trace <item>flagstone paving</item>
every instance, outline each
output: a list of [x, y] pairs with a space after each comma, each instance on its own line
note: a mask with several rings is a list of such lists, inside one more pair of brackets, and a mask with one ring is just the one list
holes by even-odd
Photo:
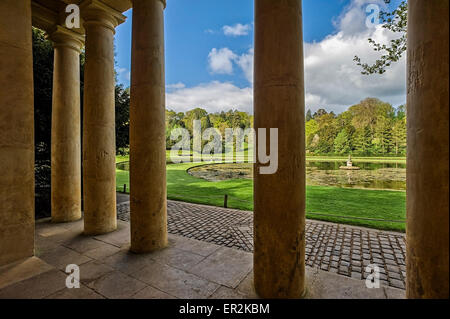
[[[253, 299], [258, 298], [253, 285], [253, 253], [180, 236], [169, 234], [169, 243], [166, 248], [147, 254], [135, 254], [130, 252], [130, 223], [118, 220], [118, 230], [108, 234], [95, 236], [83, 235], [83, 220], [64, 224], [56, 224], [45, 220], [36, 222], [35, 241], [35, 256], [0, 267], [0, 299], [22, 298], [69, 299], [126, 299], [130, 298], [149, 299], [167, 299], [171, 298], [194, 299], [204, 298], [225, 299]], [[405, 298], [405, 291], [383, 285], [377, 289], [368, 289], [363, 281], [306, 266], [306, 274], [307, 298], [316, 299], [401, 299]], [[79, 271], [69, 273], [77, 267]], [[79, 288], [73, 287], [79, 281]]]
[[[353, 226], [317, 221], [307, 220], [306, 227], [306, 266], [316, 267], [322, 270], [344, 276], [362, 280], [366, 278], [369, 273], [365, 271], [368, 265], [375, 265], [379, 267], [380, 273], [380, 283], [385, 286], [389, 286], [405, 290], [405, 279], [406, 275], [405, 256], [406, 252], [405, 235], [401, 233], [381, 231]], [[173, 234], [247, 252], [253, 252], [253, 212], [172, 201], [168, 201], [168, 232]], [[121, 195], [118, 206], [118, 218], [123, 221], [129, 221], [129, 204], [127, 195]]]

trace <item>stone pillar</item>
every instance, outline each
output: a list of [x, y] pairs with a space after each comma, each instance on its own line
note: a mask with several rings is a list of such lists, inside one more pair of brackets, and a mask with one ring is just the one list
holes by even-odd
[[81, 218], [81, 147], [80, 124], [80, 64], [79, 57], [81, 48], [83, 44], [83, 37], [78, 34], [59, 26], [50, 36], [54, 44], [53, 102], [52, 109], [52, 134], [51, 177], [52, 181], [51, 196], [52, 222], [68, 222], [77, 220]]
[[408, 44], [407, 125], [408, 129], [407, 174], [407, 294], [407, 298], [449, 298], [449, 128], [449, 1], [435, 0], [424, 1], [408, 0]]
[[131, 251], [139, 253], [152, 251], [167, 246], [167, 210], [166, 187], [165, 95], [164, 56], [164, 16], [165, 0], [133, 0], [132, 53], [131, 97], [130, 114], [130, 184], [131, 234]]
[[[254, 280], [256, 292], [263, 298], [301, 298], [305, 292], [305, 141], [304, 82], [302, 26], [302, 7], [301, 0], [255, 0], [254, 115], [255, 129], [266, 128], [268, 141], [269, 128], [278, 128], [278, 170], [272, 175], [262, 175], [259, 170], [264, 164], [260, 163], [258, 158], [254, 168]], [[261, 136], [257, 133], [258, 141]]]
[[84, 230], [87, 235], [107, 233], [115, 230], [117, 225], [116, 214], [116, 185], [115, 162], [115, 92], [114, 53], [114, 40], [115, 28], [118, 24], [118, 17], [123, 15], [95, 0], [90, 0], [82, 3], [80, 7], [84, 22], [84, 27], [86, 31], [86, 56], [84, 88], [83, 127], [83, 177], [84, 209]]
[[32, 39], [31, 34], [31, 5], [30, 0], [1, 0], [0, 5], [0, 119], [0, 217], [0, 266], [33, 255], [34, 251], [34, 132]]

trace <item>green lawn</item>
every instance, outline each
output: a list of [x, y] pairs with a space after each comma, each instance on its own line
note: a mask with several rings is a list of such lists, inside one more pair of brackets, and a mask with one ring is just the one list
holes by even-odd
[[[338, 216], [392, 220], [404, 220], [406, 216], [405, 209], [406, 193], [398, 191], [354, 189], [320, 186], [307, 186], [307, 196], [306, 209], [308, 218], [388, 230], [405, 231], [405, 224], [393, 222], [364, 220], [344, 218]], [[169, 199], [218, 206], [223, 206], [225, 193], [228, 195], [228, 207], [238, 209], [253, 210], [253, 182], [249, 180], [230, 180], [215, 182], [211, 182], [191, 176], [185, 171], [191, 167], [199, 165], [198, 163], [184, 163], [180, 164], [167, 164], [167, 190]], [[117, 189], [123, 192], [123, 185], [127, 183], [127, 192], [129, 192], [129, 175], [127, 171], [117, 170]], [[126, 157], [118, 157], [118, 161], [125, 161]], [[317, 215], [313, 213], [332, 215], [328, 216]]]

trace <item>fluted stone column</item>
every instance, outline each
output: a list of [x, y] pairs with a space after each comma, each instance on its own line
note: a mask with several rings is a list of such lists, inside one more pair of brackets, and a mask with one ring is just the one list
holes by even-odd
[[31, 34], [31, 7], [30, 0], [1, 0], [0, 6], [0, 133], [0, 232], [0, 266], [33, 255], [34, 251], [34, 129], [32, 39]]
[[84, 1], [81, 6], [81, 10], [84, 20], [84, 27], [86, 31], [86, 56], [84, 88], [83, 127], [83, 173], [84, 217], [84, 230], [86, 234], [100, 234], [114, 231], [117, 225], [116, 216], [115, 132], [115, 105], [114, 40], [115, 28], [118, 24], [118, 18], [121, 14], [95, 0]]
[[52, 185], [51, 192], [52, 222], [68, 222], [77, 220], [81, 218], [81, 146], [80, 123], [80, 63], [79, 59], [80, 51], [84, 41], [82, 36], [59, 26], [51, 35], [54, 46], [53, 100], [52, 111], [52, 132], [51, 175]]
[[164, 16], [165, 0], [133, 0], [132, 59], [130, 122], [130, 177], [131, 239], [131, 250], [138, 253], [152, 251], [167, 246], [167, 212], [166, 189], [165, 120], [165, 87], [164, 64]]
[[254, 169], [254, 278], [255, 289], [261, 298], [301, 298], [305, 291], [305, 140], [303, 44], [302, 39], [302, 9], [301, 0], [255, 0], [254, 115], [255, 129], [266, 128], [269, 141], [269, 128], [278, 128], [278, 170], [272, 175], [261, 175], [259, 169], [264, 165], [257, 160]]
[[449, 0], [432, 0], [426, 1], [408, 0], [408, 67], [407, 124], [408, 128], [407, 175], [407, 271], [407, 298], [449, 298], [449, 126]]

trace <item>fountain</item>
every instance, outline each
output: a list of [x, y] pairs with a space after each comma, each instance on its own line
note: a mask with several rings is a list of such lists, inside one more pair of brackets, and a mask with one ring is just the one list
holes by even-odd
[[356, 166], [353, 166], [353, 161], [352, 163], [351, 155], [349, 155], [349, 157], [347, 161], [347, 165], [345, 166], [341, 166], [340, 169], [343, 170], [360, 170], [360, 168]]

